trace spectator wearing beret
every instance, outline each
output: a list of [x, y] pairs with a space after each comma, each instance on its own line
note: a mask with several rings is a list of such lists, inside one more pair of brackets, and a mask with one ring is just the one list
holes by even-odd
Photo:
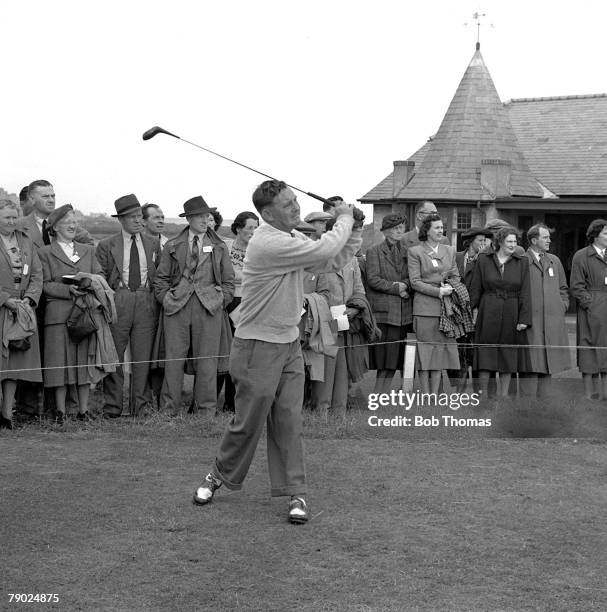
[[367, 296], [379, 327], [382, 333], [381, 343], [370, 347], [370, 369], [377, 370], [375, 393], [389, 392], [393, 376], [396, 370], [402, 369], [404, 356], [406, 334], [412, 330], [412, 303], [407, 260], [407, 251], [402, 244], [402, 239], [406, 231], [406, 219], [398, 214], [388, 214], [382, 220], [381, 231], [385, 237], [384, 241], [368, 249], [366, 255]]

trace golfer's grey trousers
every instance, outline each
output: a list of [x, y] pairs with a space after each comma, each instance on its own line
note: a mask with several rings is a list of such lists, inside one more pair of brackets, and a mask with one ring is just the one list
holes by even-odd
[[302, 410], [304, 383], [304, 369], [299, 340], [284, 344], [245, 339], [235, 337], [231, 349], [229, 371], [236, 388], [235, 401], [235, 413], [226, 430], [217, 455], [214, 473], [230, 489], [240, 489], [248, 471], [266, 421], [267, 425], [267, 452], [272, 496], [282, 496], [302, 494], [306, 493], [303, 451], [303, 427]]

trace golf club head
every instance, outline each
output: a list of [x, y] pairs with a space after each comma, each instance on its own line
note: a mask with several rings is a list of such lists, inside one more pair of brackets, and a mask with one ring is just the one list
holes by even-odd
[[152, 138], [158, 134], [166, 134], [175, 138], [180, 139], [180, 137], [164, 129], [159, 126], [154, 126], [143, 133], [142, 137], [144, 141]]

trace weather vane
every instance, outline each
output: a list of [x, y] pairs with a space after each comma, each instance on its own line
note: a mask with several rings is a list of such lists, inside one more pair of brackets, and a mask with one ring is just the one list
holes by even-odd
[[[471, 25], [476, 25], [477, 33], [477, 40], [476, 42], [477, 48], [480, 48], [480, 29], [482, 22], [483, 18], [487, 17], [487, 14], [479, 9], [472, 14], [472, 17], [474, 21], [474, 24], [467, 22], [463, 24], [466, 26]], [[490, 27], [493, 27], [493, 24], [489, 24]]]

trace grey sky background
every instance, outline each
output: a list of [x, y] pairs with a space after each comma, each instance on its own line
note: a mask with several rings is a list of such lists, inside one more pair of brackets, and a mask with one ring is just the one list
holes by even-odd
[[[0, 186], [14, 193], [33, 179], [46, 178], [55, 185], [58, 205], [69, 202], [84, 212], [112, 212], [115, 198], [133, 191], [141, 200], [159, 203], [170, 218], [178, 215], [185, 200], [199, 194], [229, 218], [252, 207], [251, 192], [263, 178], [163, 135], [144, 143], [140, 134], [156, 123], [190, 140], [325, 197], [340, 194], [354, 202], [390, 172], [393, 159], [405, 159], [435, 133], [474, 51], [476, 31], [471, 14], [479, 10], [488, 14], [481, 29], [481, 51], [503, 102], [511, 98], [607, 93], [605, 34], [607, 3], [596, 1], [486, 1], [482, 3], [437, 0], [418, 3], [385, 0], [288, 2], [271, 0], [214, 2], [204, 0], [75, 2], [74, 0], [2, 2], [0, 9], [3, 90], [1, 109]], [[300, 196], [303, 214], [319, 208], [314, 200]]]

